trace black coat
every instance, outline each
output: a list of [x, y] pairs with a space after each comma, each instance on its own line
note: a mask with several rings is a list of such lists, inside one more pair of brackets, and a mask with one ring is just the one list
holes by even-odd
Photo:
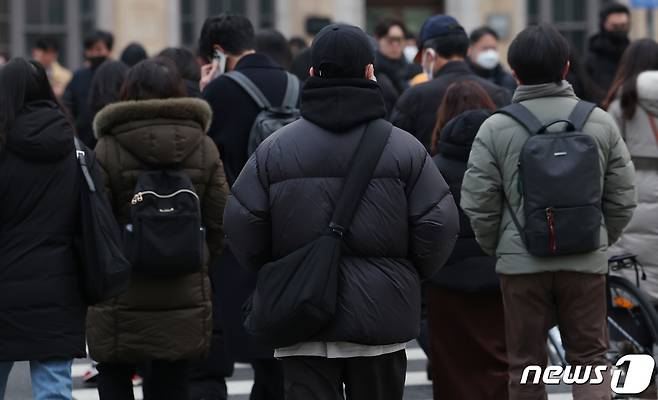
[[62, 101], [63, 105], [67, 107], [75, 121], [75, 126], [79, 137], [87, 147], [94, 149], [96, 142], [92, 127], [93, 115], [89, 100], [89, 94], [93, 77], [95, 70], [89, 67], [79, 69], [75, 72], [71, 80], [67, 86], [63, 95]]
[[484, 79], [485, 79], [494, 84], [502, 87], [506, 89], [511, 93], [513, 93], [517, 87], [517, 83], [512, 74], [506, 71], [500, 63], [494, 68], [490, 70], [484, 69], [467, 59], [468, 64], [474, 73]]
[[[468, 218], [458, 205], [461, 231], [454, 249], [444, 268], [431, 279], [433, 284], [444, 288], [467, 292], [497, 291], [499, 287], [499, 281], [495, 271], [496, 258], [486, 255], [478, 244]], [[488, 111], [474, 110], [465, 113], [450, 121], [442, 131], [438, 145], [438, 153], [433, 159], [449, 186], [455, 201], [459, 205], [462, 181], [467, 167], [467, 162], [473, 141], [482, 122], [491, 115]]]
[[477, 82], [486, 90], [496, 105], [500, 108], [510, 103], [511, 93], [507, 90], [475, 75], [464, 61], [453, 61], [445, 65], [432, 80], [412, 87], [405, 91], [399, 99], [391, 116], [391, 122], [396, 126], [413, 134], [429, 151], [431, 147], [431, 136], [436, 123], [438, 108], [448, 87], [453, 83], [468, 80]]
[[[448, 258], [457, 236], [458, 218], [456, 207], [446, 184], [423, 147], [410, 135], [400, 129], [394, 128], [345, 239], [345, 249], [340, 263], [338, 303], [334, 320], [322, 333], [309, 340], [330, 341], [346, 341], [370, 345], [376, 345], [405, 342], [417, 336], [420, 322], [420, 281], [434, 275]], [[225, 227], [229, 247], [243, 266], [256, 270], [266, 262], [280, 258], [310, 242], [326, 231], [348, 169], [349, 160], [356, 149], [367, 122], [386, 115], [379, 85], [366, 79], [334, 79], [308, 78], [303, 91], [301, 119], [281, 129], [264, 141], [249, 160], [235, 184], [225, 211]]]
[[[203, 92], [203, 98], [210, 103], [213, 113], [213, 120], [208, 134], [218, 146], [229, 185], [232, 185], [248, 159], [247, 148], [249, 134], [256, 117], [260, 110], [250, 96], [235, 82], [229, 78], [220, 76], [209, 84]], [[261, 54], [252, 54], [244, 57], [237, 63], [235, 69], [246, 75], [263, 93], [273, 105], [281, 105], [286, 89], [286, 75], [284, 69], [273, 61], [268, 56]]]
[[55, 104], [48, 102], [36, 102], [25, 106], [8, 132], [6, 149], [0, 151], [0, 360], [41, 360], [54, 358], [67, 359], [85, 356], [85, 319], [86, 307], [80, 295], [77, 275], [78, 265], [73, 246], [74, 235], [79, 231], [77, 214], [80, 184], [73, 142], [73, 129]]
[[[219, 148], [228, 182], [231, 187], [247, 160], [247, 146], [249, 133], [256, 117], [260, 110], [252, 99], [230, 78], [220, 76], [209, 84], [202, 93], [202, 97], [209, 102], [213, 111], [213, 119], [208, 134], [215, 142]], [[252, 359], [271, 358], [273, 354], [273, 349], [258, 345], [251, 339], [242, 326], [242, 307], [255, 288], [256, 277], [255, 273], [242, 269], [227, 248], [216, 262], [223, 267], [217, 269], [216, 280], [219, 284], [216, 288], [227, 348], [231, 359], [245, 362]], [[244, 74], [256, 84], [272, 104], [280, 104], [284, 97], [286, 86], [286, 77], [284, 69], [266, 56], [261, 54], [252, 54], [244, 57], [237, 63], [236, 69]]]
[[599, 33], [590, 37], [588, 51], [585, 63], [586, 71], [589, 77], [604, 94], [608, 91], [615, 76], [619, 63], [624, 52], [630, 43], [628, 39], [623, 40], [612, 37], [606, 33]]

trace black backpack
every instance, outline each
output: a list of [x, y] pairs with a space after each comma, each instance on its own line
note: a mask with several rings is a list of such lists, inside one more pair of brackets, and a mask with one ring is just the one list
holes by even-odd
[[166, 277], [192, 273], [200, 270], [204, 261], [204, 253], [205, 233], [202, 225], [200, 200], [189, 177], [183, 171], [164, 169], [144, 172], [139, 176], [131, 203], [131, 224], [126, 226], [125, 239], [125, 250], [135, 272], [146, 274], [156, 277]]
[[237, 70], [234, 70], [224, 75], [237, 83], [253, 100], [261, 110], [257, 116], [250, 130], [247, 149], [247, 156], [250, 156], [256, 149], [260, 143], [277, 130], [300, 118], [300, 112], [297, 106], [300, 89], [299, 79], [286, 71], [287, 85], [286, 83], [286, 91], [281, 106], [273, 107], [269, 101], [258, 87], [245, 75]]
[[[590, 135], [582, 133], [583, 126], [596, 105], [580, 100], [567, 120], [560, 119], [543, 124], [525, 107], [518, 102], [496, 111], [514, 119], [527, 129], [530, 135], [519, 156], [519, 190], [523, 198], [525, 226], [521, 226], [510, 204], [506, 202], [514, 223], [519, 231], [529, 253], [535, 256], [546, 257], [592, 252], [600, 247], [600, 232], [602, 220], [601, 202], [602, 196], [600, 164], [597, 144]], [[565, 131], [548, 132], [547, 128], [557, 123], [566, 123]]]
[[258, 272], [256, 288], [252, 296], [244, 306], [245, 316], [244, 327], [257, 341], [271, 345], [276, 348], [289, 346], [313, 338], [333, 320], [337, 302], [338, 292], [339, 268], [344, 237], [348, 231], [353, 217], [370, 182], [372, 175], [392, 130], [392, 124], [382, 119], [369, 122], [351, 161], [348, 173], [330, 223], [324, 234], [299, 249], [280, 259], [263, 265]]
[[97, 164], [94, 153], [85, 146], [78, 138], [74, 138], [76, 157], [80, 166], [80, 177], [82, 184], [80, 192], [80, 213], [81, 235], [75, 239], [76, 251], [80, 258], [80, 285], [86, 304], [93, 305], [114, 298], [127, 290], [130, 282], [131, 272], [131, 266], [124, 256], [122, 248], [120, 228], [114, 215], [112, 207], [107, 197], [98, 189], [104, 186], [102, 176], [98, 173]]

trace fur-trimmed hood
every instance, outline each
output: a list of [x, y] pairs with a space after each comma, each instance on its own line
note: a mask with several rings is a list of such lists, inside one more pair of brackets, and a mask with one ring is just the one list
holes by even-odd
[[118, 102], [107, 106], [98, 113], [93, 122], [95, 135], [100, 141], [105, 136], [111, 136], [126, 150], [144, 162], [153, 165], [178, 164], [194, 151], [204, 138], [212, 120], [212, 112], [209, 105], [203, 100], [192, 98], [174, 98], [172, 99], [162, 99]]
[[208, 131], [212, 118], [212, 111], [209, 105], [203, 100], [195, 98], [171, 98], [169, 99], [161, 99], [130, 101], [124, 101], [111, 104], [103, 108], [95, 117], [93, 123], [94, 135], [98, 138], [104, 135], [111, 134], [112, 129], [125, 123], [155, 119], [188, 120], [194, 121], [200, 124], [204, 133]]

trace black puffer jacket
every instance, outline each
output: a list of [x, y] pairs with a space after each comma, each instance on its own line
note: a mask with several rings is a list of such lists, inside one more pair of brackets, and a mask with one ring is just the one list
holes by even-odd
[[[433, 277], [432, 283], [441, 287], [466, 292], [496, 291], [499, 287], [499, 281], [495, 271], [496, 258], [486, 255], [478, 244], [468, 218], [459, 206], [460, 225], [461, 231], [453, 252], [443, 269]], [[459, 204], [462, 181], [467, 167], [467, 163], [472, 144], [480, 126], [491, 114], [484, 110], [472, 110], [464, 113], [450, 121], [441, 132], [440, 139], [437, 147], [438, 153], [433, 159], [448, 184], [457, 204]]]
[[[455, 242], [458, 228], [458, 214], [448, 187], [421, 144], [405, 131], [394, 128], [345, 240], [345, 249], [339, 277], [340, 292], [335, 319], [323, 333], [308, 340], [345, 341], [371, 345], [405, 342], [417, 336], [420, 322], [420, 280], [434, 275], [447, 259]], [[287, 126], [268, 138], [250, 158], [235, 184], [225, 212], [225, 226], [230, 247], [242, 265], [254, 269], [269, 261], [280, 258], [311, 241], [327, 230], [351, 157], [356, 149], [366, 122], [383, 117], [385, 111], [379, 87], [376, 83], [363, 79], [332, 80], [310, 77], [304, 88], [301, 108], [303, 118]]]
[[67, 359], [85, 356], [85, 307], [80, 295], [77, 272], [78, 265], [73, 246], [74, 235], [78, 232], [78, 195], [80, 188], [77, 162], [74, 155], [73, 128], [55, 104], [50, 102], [34, 102], [27, 105], [20, 113], [7, 134], [6, 149], [0, 150], [0, 361], [21, 360]]

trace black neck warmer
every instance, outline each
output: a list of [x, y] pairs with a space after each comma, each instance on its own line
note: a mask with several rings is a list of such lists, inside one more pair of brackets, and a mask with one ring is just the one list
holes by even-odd
[[325, 79], [311, 76], [306, 82], [302, 92], [301, 113], [304, 118], [325, 129], [336, 132], [345, 131], [372, 120], [386, 117], [386, 110], [380, 87], [378, 83], [363, 78]]

